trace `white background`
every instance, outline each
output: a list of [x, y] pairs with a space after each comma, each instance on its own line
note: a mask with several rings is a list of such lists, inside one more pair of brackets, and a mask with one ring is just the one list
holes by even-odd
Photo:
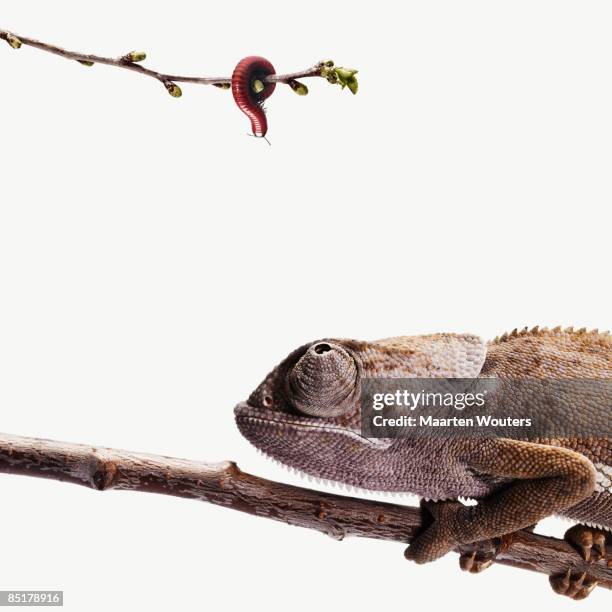
[[[281, 86], [268, 103], [271, 147], [246, 135], [248, 123], [226, 91], [185, 85], [182, 99], [172, 99], [156, 81], [103, 65], [89, 69], [33, 49], [0, 47], [2, 138], [0, 157], [0, 398], [2, 431], [207, 460], [235, 459], [247, 471], [291, 483], [296, 479], [257, 455], [234, 427], [232, 410], [285, 354], [301, 343], [328, 335], [363, 339], [441, 331], [474, 332], [488, 338], [526, 324], [610, 327], [609, 244], [610, 166], [612, 159], [612, 12], [608, 2], [307, 2], [189, 2], [4, 0], [0, 27], [80, 50], [114, 55], [141, 48], [150, 53], [147, 65], [165, 71], [228, 76], [241, 56], [263, 54], [282, 72], [302, 69], [325, 57], [360, 68], [359, 96], [313, 79], [306, 99]], [[420, 568], [403, 560], [401, 545], [354, 539], [338, 543], [316, 533], [190, 501], [135, 493], [99, 493], [57, 482], [2, 476], [0, 589], [65, 589], [68, 610], [149, 609], [396, 609], [452, 605], [478, 610], [575, 605], [551, 593], [545, 576], [499, 567], [475, 577], [459, 572], [456, 555]], [[597, 590], [581, 609], [600, 609], [611, 601], [608, 591]], [[566, 526], [549, 519], [541, 528], [559, 536]]]

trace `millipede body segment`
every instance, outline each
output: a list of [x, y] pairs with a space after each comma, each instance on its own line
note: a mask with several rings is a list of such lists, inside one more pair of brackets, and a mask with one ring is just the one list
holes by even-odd
[[[250, 119], [253, 135], [257, 137], [265, 137], [268, 128], [266, 115], [262, 103], [275, 91], [276, 83], [266, 83], [263, 78], [276, 73], [273, 65], [263, 57], [255, 56], [249, 56], [240, 61], [233, 72], [231, 81], [234, 100], [238, 106]], [[254, 86], [257, 80], [264, 86], [258, 93]]]

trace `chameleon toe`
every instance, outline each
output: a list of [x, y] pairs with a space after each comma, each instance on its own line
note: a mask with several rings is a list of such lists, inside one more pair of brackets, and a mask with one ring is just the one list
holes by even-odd
[[557, 575], [550, 576], [549, 580], [552, 588], [558, 594], [566, 596], [574, 600], [581, 600], [586, 598], [598, 584], [597, 580], [590, 577], [586, 572], [573, 574], [570, 569], [566, 573]]
[[610, 536], [602, 530], [579, 524], [570, 528], [565, 534], [564, 539], [574, 547], [581, 555], [586, 562], [596, 562], [607, 559], [607, 554], [606, 545]]
[[495, 553], [483, 553], [475, 551], [467, 553], [462, 553], [459, 558], [459, 563], [461, 570], [475, 574], [480, 573], [488, 568], [493, 564], [495, 557]]

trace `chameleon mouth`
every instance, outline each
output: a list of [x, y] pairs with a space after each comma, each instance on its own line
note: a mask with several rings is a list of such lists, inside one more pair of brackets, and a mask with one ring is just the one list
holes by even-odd
[[240, 421], [264, 425], [268, 427], [274, 427], [280, 430], [285, 429], [296, 431], [317, 431], [345, 435], [375, 449], [388, 448], [389, 442], [379, 439], [364, 438], [358, 429], [354, 429], [332, 425], [324, 420], [280, 413], [275, 411], [252, 407], [246, 402], [241, 402], [234, 409], [235, 420], [240, 428]]
[[279, 435], [304, 432], [340, 435], [346, 436], [349, 440], [357, 441], [373, 450], [381, 450], [388, 447], [389, 442], [384, 440], [363, 438], [359, 431], [332, 425], [321, 420], [282, 413], [262, 408], [254, 408], [246, 402], [241, 402], [234, 409], [235, 419], [238, 427], [243, 436], [255, 447], [256, 451], [268, 459], [292, 473], [309, 482], [338, 488], [353, 494], [380, 494], [394, 496], [411, 496], [408, 492], [387, 490], [376, 487], [362, 486], [334, 479], [315, 472], [311, 472], [291, 464], [284, 457], [256, 441], [252, 433], [255, 428], [259, 429], [265, 427], [270, 432], [270, 428]]
[[[356, 441], [363, 451], [376, 453], [386, 450], [395, 441], [391, 439], [372, 439], [361, 436], [359, 431], [335, 425], [321, 419], [307, 418], [251, 406], [246, 402], [241, 402], [234, 409], [236, 423], [241, 433], [255, 448], [258, 452], [290, 472], [317, 484], [325, 484], [358, 494], [379, 494], [391, 496], [410, 497], [419, 494], [407, 488], [391, 487], [387, 488], [384, 482], [376, 479], [364, 478], [345, 472], [345, 478], [335, 478], [328, 465], [320, 463], [315, 468], [300, 463], [304, 458], [304, 453], [288, 454], [286, 446], [282, 452], [273, 444], [283, 437], [286, 441], [293, 434], [296, 445], [305, 439], [303, 433], [309, 433], [313, 436], [344, 436], [347, 447], [355, 446]], [[434, 492], [423, 495], [426, 500], [438, 501], [455, 498]], [[264, 429], [267, 435], [265, 442], [256, 433]], [[318, 440], [309, 445], [308, 452], [315, 446]], [[467, 502], [471, 499], [459, 497], [460, 501]]]

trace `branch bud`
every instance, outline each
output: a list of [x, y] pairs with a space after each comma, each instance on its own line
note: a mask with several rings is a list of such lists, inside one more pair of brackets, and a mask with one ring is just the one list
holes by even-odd
[[355, 75], [358, 71], [354, 69], [345, 68], [341, 67], [336, 67], [335, 71], [338, 76], [339, 80], [344, 81], [348, 80]]
[[22, 45], [22, 44], [21, 40], [17, 37], [10, 33], [7, 33], [7, 35], [6, 39], [9, 45], [14, 49], [20, 49]]
[[258, 79], [254, 79], [252, 82], [252, 90], [257, 94], [261, 93], [265, 88], [265, 86], [262, 80]]
[[94, 62], [85, 60], [77, 60], [81, 65], [89, 67], [94, 66]]
[[178, 98], [182, 96], [182, 91], [180, 87], [175, 83], [170, 81], [164, 83], [165, 86], [169, 94], [173, 97]]
[[[358, 91], [358, 82], [355, 75], [359, 72], [355, 69], [340, 67], [335, 67], [329, 69], [323, 68], [322, 71], [322, 76], [325, 76], [330, 83], [339, 83], [343, 90], [346, 86], [355, 95]], [[323, 74], [323, 70], [328, 70], [326, 75]]]
[[325, 78], [329, 83], [334, 84], [338, 83], [338, 77], [336, 73], [335, 69], [329, 67], [323, 66], [320, 71], [321, 77]]
[[288, 83], [292, 90], [297, 94], [301, 96], [304, 96], [308, 94], [308, 89], [306, 85], [296, 80], [290, 80]]
[[131, 63], [135, 63], [144, 61], [147, 57], [145, 52], [141, 51], [133, 51], [126, 55], [122, 59], [127, 62]]

